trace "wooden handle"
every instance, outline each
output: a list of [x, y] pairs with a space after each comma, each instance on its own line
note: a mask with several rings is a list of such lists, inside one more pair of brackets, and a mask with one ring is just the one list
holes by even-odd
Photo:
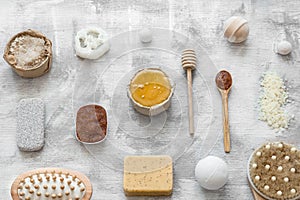
[[252, 193], [254, 198], [254, 200], [266, 200], [258, 194], [252, 187], [251, 189]]
[[230, 144], [230, 136], [229, 123], [228, 106], [228, 93], [226, 92], [222, 92], [222, 96], [223, 118], [223, 125], [224, 143], [224, 151], [227, 153], [229, 153], [231, 149]]
[[193, 104], [192, 87], [192, 70], [190, 67], [188, 70], [187, 68], [187, 72], [188, 88], [188, 93], [189, 109], [189, 130], [190, 134], [194, 134], [194, 121], [193, 108]]

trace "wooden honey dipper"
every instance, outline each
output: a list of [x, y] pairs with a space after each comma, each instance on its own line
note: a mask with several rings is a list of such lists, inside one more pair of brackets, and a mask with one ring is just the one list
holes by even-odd
[[189, 130], [190, 134], [194, 134], [194, 122], [193, 107], [192, 88], [192, 70], [195, 70], [197, 61], [195, 51], [191, 49], [187, 49], [183, 51], [181, 59], [183, 69], [187, 71], [187, 75], [188, 91], [189, 109]]

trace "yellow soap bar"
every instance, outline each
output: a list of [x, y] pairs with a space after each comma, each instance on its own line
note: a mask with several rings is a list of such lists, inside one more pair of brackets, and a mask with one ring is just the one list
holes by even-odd
[[169, 156], [129, 156], [124, 159], [124, 174], [123, 187], [124, 191], [127, 196], [154, 196], [169, 195], [172, 193], [173, 185], [173, 175], [172, 158]]

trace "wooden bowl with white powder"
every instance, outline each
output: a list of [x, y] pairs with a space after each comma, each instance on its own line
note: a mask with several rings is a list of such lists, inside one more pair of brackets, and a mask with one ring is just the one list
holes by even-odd
[[13, 69], [20, 76], [28, 78], [32, 78], [40, 76], [48, 72], [50, 69], [52, 61], [52, 45], [51, 41], [42, 34], [36, 31], [30, 29], [23, 32], [18, 33], [18, 34], [11, 38], [6, 47], [4, 52], [4, 56], [3, 56], [6, 61]]

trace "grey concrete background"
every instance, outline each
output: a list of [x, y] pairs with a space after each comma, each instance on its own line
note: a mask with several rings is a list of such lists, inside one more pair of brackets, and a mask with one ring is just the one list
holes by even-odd
[[[300, 2], [296, 0], [232, 1], [175, 0], [163, 1], [156, 0], [142, 1], [121, 0], [117, 1], [102, 0], [66, 1], [61, 0], [47, 1], [1, 1], [0, 12], [0, 49], [4, 50], [6, 43], [14, 34], [29, 28], [39, 30], [52, 40], [53, 44], [54, 61], [50, 73], [42, 77], [34, 79], [24, 79], [13, 73], [4, 60], [0, 58], [0, 130], [1, 134], [0, 175], [1, 179], [0, 192], [0, 199], [10, 199], [9, 191], [11, 184], [18, 174], [39, 167], [61, 167], [73, 169], [83, 172], [91, 179], [94, 189], [93, 199], [125, 199], [122, 189], [122, 156], [128, 154], [151, 153], [151, 148], [144, 145], [153, 144], [153, 149], [159, 148], [159, 153], [168, 153], [168, 149], [160, 148], [182, 137], [189, 145], [185, 146], [181, 155], [176, 150], [169, 152], [174, 158], [174, 191], [171, 197], [135, 197], [126, 199], [196, 199], [222, 200], [237, 199], [245, 200], [252, 198], [246, 179], [246, 166], [248, 158], [253, 150], [264, 142], [280, 140], [292, 143], [299, 147], [299, 91], [300, 87], [299, 72]], [[185, 120], [187, 106], [184, 97], [185, 88], [184, 81], [179, 82], [175, 98], [184, 100], [174, 102], [169, 113], [172, 118], [168, 118], [162, 129], [165, 135], [159, 135], [156, 141], [147, 140], [143, 143], [134, 143], [124, 135], [131, 131], [141, 135], [148, 132], [136, 130], [136, 126], [130, 126], [134, 119], [140, 120], [138, 126], [147, 122], [147, 118], [133, 118], [125, 131], [118, 131], [123, 122], [111, 120], [109, 127], [110, 134], [106, 143], [97, 147], [86, 147], [78, 143], [74, 137], [74, 123], [75, 111], [79, 105], [91, 102], [101, 103], [105, 105], [110, 116], [114, 116], [111, 102], [119, 98], [127, 104], [127, 99], [110, 89], [122, 88], [121, 80], [122, 74], [130, 72], [132, 64], [143, 64], [163, 62], [172, 63], [179, 67], [170, 71], [179, 77], [185, 75], [181, 70], [177, 50], [183, 47], [174, 46], [178, 38], [168, 40], [168, 30], [162, 34], [167, 41], [163, 47], [166, 53], [154, 49], [126, 52], [133, 48], [146, 47], [136, 43], [136, 37], [129, 34], [146, 26], [174, 30], [193, 40], [202, 47], [197, 49], [202, 54], [204, 62], [202, 70], [195, 73], [194, 101], [198, 103], [196, 107], [197, 128], [195, 137], [190, 139], [183, 130], [188, 126]], [[290, 99], [295, 102], [287, 105], [287, 110], [295, 116], [288, 131], [278, 133], [268, 127], [264, 122], [258, 121], [257, 101], [259, 96], [259, 81], [262, 74], [268, 70], [275, 71], [285, 79], [289, 87]], [[34, 153], [20, 152], [16, 145], [16, 106], [19, 99], [40, 96], [46, 103], [46, 144], [42, 151]], [[112, 39], [116, 38], [109, 53], [98, 61], [88, 61], [77, 58], [74, 53], [73, 42], [74, 34], [82, 27], [98, 25], [108, 32]], [[226, 155], [223, 150], [219, 111], [219, 96], [210, 82], [216, 71], [224, 67], [232, 73], [234, 84], [230, 98], [230, 123], [232, 138], [232, 152]], [[220, 191], [207, 191], [200, 188], [194, 177], [194, 168], [198, 160], [208, 154], [219, 156], [229, 164], [229, 181]], [[231, 45], [222, 36], [222, 24], [231, 15], [240, 15], [249, 20], [250, 32], [248, 40], [240, 45]], [[273, 53], [273, 43], [285, 37], [292, 44], [294, 49], [291, 55], [283, 57]], [[119, 38], [122, 32], [128, 37], [123, 41]], [[169, 134], [174, 129], [179, 130], [175, 136]], [[112, 81], [106, 82], [110, 77], [109, 70], [113, 75]], [[160, 44], [154, 40], [150, 47]], [[207, 87], [203, 87], [203, 81], [208, 81]], [[115, 68], [108, 64], [115, 61]], [[211, 130], [210, 123], [217, 123]], [[180, 121], [179, 127], [176, 122], [177, 116]], [[213, 134], [203, 136], [201, 132]], [[126, 54], [114, 61], [122, 53]], [[176, 102], [182, 102], [177, 108]], [[216, 120], [206, 120], [210, 117]], [[115, 153], [114, 149], [121, 150]], [[211, 62], [212, 68], [208, 70]]]

